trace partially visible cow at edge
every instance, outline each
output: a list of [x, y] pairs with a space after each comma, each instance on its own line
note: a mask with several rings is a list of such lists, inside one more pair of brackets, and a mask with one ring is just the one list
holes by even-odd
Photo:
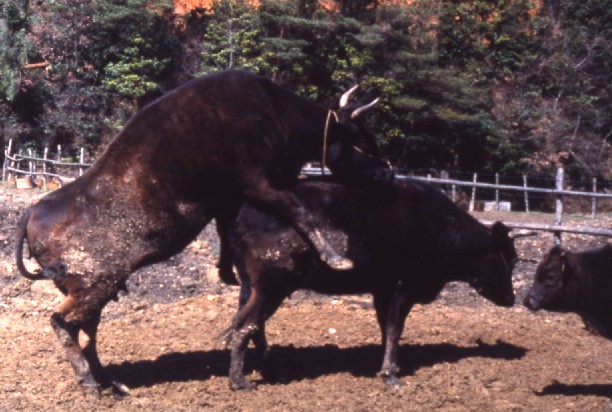
[[[18, 227], [16, 259], [20, 273], [30, 279], [53, 279], [66, 298], [51, 318], [51, 323], [81, 384], [87, 387], [109, 386], [111, 379], [105, 376], [96, 351], [96, 333], [103, 307], [123, 289], [130, 273], [146, 265], [164, 260], [184, 249], [214, 217], [221, 239], [220, 276], [227, 281], [232, 282], [232, 264], [227, 245], [227, 228], [245, 199], [261, 205], [290, 222], [317, 250], [322, 260], [335, 269], [351, 268], [351, 262], [338, 254], [321, 234], [317, 217], [310, 214], [292, 192], [302, 166], [307, 160], [320, 160], [323, 152], [330, 170], [343, 182], [385, 187], [394, 178], [387, 162], [380, 159], [374, 137], [366, 131], [356, 118], [372, 105], [349, 109], [348, 94], [344, 94], [338, 111], [331, 112], [279, 87], [267, 79], [242, 71], [228, 71], [193, 80], [160, 98], [138, 112], [108, 147], [102, 157], [77, 180], [49, 194], [26, 211]], [[23, 262], [23, 242], [28, 244], [30, 252], [42, 268], [40, 272], [30, 274]]]
[[235, 317], [228, 335], [231, 351], [230, 388], [245, 389], [254, 386], [244, 377], [243, 370], [246, 349], [251, 338], [262, 357], [267, 347], [264, 329], [266, 320], [273, 315], [284, 299], [298, 289], [306, 289], [329, 294], [372, 294], [378, 322], [381, 330], [384, 356], [380, 374], [390, 385], [398, 385], [397, 348], [407, 315], [415, 303], [431, 303], [449, 281], [466, 281], [483, 296], [500, 306], [513, 306], [512, 270], [517, 256], [508, 228], [498, 221], [489, 229], [450, 201], [440, 190], [430, 185], [410, 180], [396, 180], [392, 188], [383, 194], [368, 193], [331, 183], [304, 181], [297, 186], [295, 192], [308, 209], [326, 223], [322, 228], [334, 247], [354, 261], [354, 268], [347, 272], [332, 271], [320, 262], [314, 250], [286, 223], [254, 205], [246, 204], [241, 208], [230, 237], [238, 272], [242, 282], [241, 307]]
[[574, 312], [580, 315], [588, 327], [593, 326], [602, 336], [612, 339], [612, 243], [604, 246], [576, 253], [568, 251], [558, 246], [553, 247], [538, 266], [533, 283], [524, 301], [525, 305], [532, 310], [544, 309], [559, 312]]

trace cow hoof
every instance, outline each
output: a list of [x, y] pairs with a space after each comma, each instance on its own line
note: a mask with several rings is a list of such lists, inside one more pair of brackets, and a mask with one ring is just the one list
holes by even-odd
[[384, 375], [383, 378], [384, 382], [389, 386], [395, 388], [400, 388], [400, 379], [395, 375]]
[[230, 383], [230, 388], [233, 390], [244, 390], [248, 391], [255, 390], [257, 386], [255, 383], [249, 381], [244, 378], [239, 378], [241, 379], [232, 379]]
[[128, 396], [130, 395], [130, 391], [128, 387], [124, 384], [120, 382], [116, 381], [112, 381], [110, 386], [113, 393], [115, 395], [123, 397]]
[[223, 271], [219, 271], [219, 276], [222, 282], [228, 285], [237, 286], [241, 285], [240, 284], [237, 279], [237, 278], [236, 274], [232, 271], [227, 272]]
[[333, 270], [344, 271], [353, 269], [354, 265], [352, 261], [349, 259], [338, 256], [335, 256], [330, 258], [326, 260], [327, 265]]

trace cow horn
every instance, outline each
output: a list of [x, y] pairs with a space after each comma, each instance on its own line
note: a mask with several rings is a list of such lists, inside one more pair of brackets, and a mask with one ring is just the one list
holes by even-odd
[[354, 119], [375, 105], [379, 100], [379, 98], [376, 98], [371, 102], [354, 110], [351, 115], [351, 119]]
[[339, 107], [342, 108], [346, 106], [352, 93], [358, 88], [358, 85], [355, 85], [341, 96], [339, 103]]

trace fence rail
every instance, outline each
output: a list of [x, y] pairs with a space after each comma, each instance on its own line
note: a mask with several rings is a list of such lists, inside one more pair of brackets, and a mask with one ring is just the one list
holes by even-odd
[[[495, 189], [495, 202], [499, 203], [499, 190], [525, 192], [525, 203], [528, 212], [528, 206], [527, 192], [533, 192], [554, 195], [556, 199], [555, 224], [547, 224], [504, 222], [508, 227], [515, 229], [523, 229], [553, 232], [555, 244], [561, 244], [561, 232], [573, 233], [597, 236], [612, 237], [612, 229], [598, 228], [582, 226], [570, 226], [562, 224], [563, 204], [563, 196], [581, 196], [593, 198], [593, 217], [595, 217], [596, 199], [612, 199], [612, 194], [589, 192], [583, 192], [563, 189], [563, 168], [557, 171], [556, 189], [529, 187], [525, 185], [519, 186], [484, 183], [477, 182], [475, 174], [473, 181], [464, 181], [452, 179], [402, 175], [396, 175], [396, 179], [410, 179], [443, 185], [452, 186], [455, 194], [455, 186], [472, 187], [472, 198], [470, 202], [470, 211], [473, 211], [476, 188]], [[307, 167], [302, 170], [307, 175], [319, 176], [323, 174], [331, 174], [330, 170], [323, 170], [313, 167]], [[491, 225], [494, 223], [486, 220], [480, 220], [483, 224]]]
[[[477, 182], [477, 177], [475, 173], [472, 181], [465, 181], [447, 178], [438, 178], [418, 176], [396, 175], [397, 179], [412, 179], [452, 187], [452, 196], [455, 201], [456, 186], [472, 188], [470, 204], [470, 211], [473, 211], [477, 188], [495, 190], [495, 203], [499, 205], [499, 191], [512, 191], [523, 192], [526, 211], [529, 212], [528, 193], [541, 193], [555, 196], [555, 224], [549, 225], [526, 223], [504, 222], [510, 228], [548, 231], [553, 232], [555, 243], [560, 244], [562, 232], [612, 237], [612, 229], [607, 229], [579, 226], [568, 226], [562, 224], [563, 207], [563, 196], [575, 196], [590, 197], [592, 201], [592, 216], [595, 217], [598, 199], [612, 199], [612, 194], [594, 192], [597, 183], [593, 182], [593, 192], [587, 192], [563, 189], [563, 169], [558, 169], [555, 188], [540, 188], [527, 186], [527, 181], [524, 175], [523, 186], [498, 184], [500, 178], [496, 174], [496, 184]], [[22, 153], [11, 154], [12, 141], [10, 141], [5, 153], [2, 178], [6, 182], [8, 174], [32, 176], [53, 177], [59, 179], [60, 183], [66, 180], [70, 180], [74, 177], [48, 171], [47, 166], [61, 169], [66, 168], [70, 169], [77, 168], [80, 175], [91, 164], [84, 162], [84, 150], [80, 149], [80, 162], [61, 162], [61, 147], [58, 146], [57, 161], [48, 157], [48, 149], [44, 150], [43, 158], [35, 156], [30, 151], [27, 155]], [[331, 174], [328, 169], [324, 169], [313, 167], [306, 167], [301, 171], [307, 175], [314, 175]], [[24, 162], [28, 163], [27, 169], [19, 167]], [[493, 224], [484, 219], [483, 224]]]
[[[2, 180], [6, 181], [11, 174], [29, 176], [40, 176], [44, 179], [48, 177], [58, 179], [60, 186], [63, 182], [73, 180], [75, 176], [68, 176], [64, 174], [56, 173], [47, 170], [47, 166], [51, 166], [55, 169], [78, 169], [77, 173], [72, 174], [81, 175], [85, 169], [92, 165], [84, 162], [85, 152], [83, 148], [80, 149], [80, 162], [66, 162], [61, 160], [61, 146], [57, 146], [56, 160], [49, 158], [49, 149], [45, 148], [43, 152], [43, 157], [39, 157], [35, 156], [32, 150], [28, 150], [28, 154], [18, 153], [12, 153], [12, 140], [9, 140], [8, 145], [4, 152], [4, 158], [2, 176]], [[20, 167], [23, 162], [27, 163], [27, 168]], [[43, 184], [46, 186], [46, 179]]]

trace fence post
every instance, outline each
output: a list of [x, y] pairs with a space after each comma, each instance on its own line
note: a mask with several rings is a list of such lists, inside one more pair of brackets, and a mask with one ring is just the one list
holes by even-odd
[[[496, 186], [495, 193], [495, 208], [498, 212], [500, 208], [499, 205], [499, 190]], [[499, 173], [495, 173], [495, 185], [498, 186], [499, 186]]]
[[[559, 167], [557, 170], [556, 182], [556, 186], [557, 194], [556, 192], [555, 211], [555, 225], [561, 225], [562, 221], [563, 205], [562, 199], [562, 195], [559, 191], [563, 191], [564, 169]], [[561, 231], [554, 231], [554, 245], [560, 245], [561, 241]]]
[[43, 171], [42, 180], [43, 190], [47, 190], [47, 184], [46, 171], [47, 173], [46, 164], [47, 164], [49, 148], [45, 146], [43, 153]]
[[[529, 213], [529, 207], [528, 192], [526, 189], [524, 192], [524, 199], [525, 209], [526, 213]], [[529, 187], [528, 186], [527, 174], [523, 174], [523, 187], [525, 188]]]
[[12, 139], [9, 139], [8, 145], [6, 150], [5, 151], [4, 155], [3, 168], [3, 173], [2, 177], [3, 181], [7, 181], [6, 180], [7, 171], [6, 170], [8, 162], [8, 158], [11, 154], [12, 146]]
[[[597, 201], [597, 197], [593, 196], [592, 199], [592, 218], [595, 219], [596, 215]], [[594, 177], [592, 179], [592, 190], [593, 194], [595, 194], [597, 190], [597, 179], [598, 178]]]
[[[33, 160], [29, 158], [28, 163], [28, 171], [31, 173], [35, 171], [35, 164]], [[33, 151], [32, 149], [28, 149], [27, 152], [29, 157], [32, 158], [34, 157]]]
[[[80, 149], [80, 163], [83, 164], [84, 164], [84, 158], [85, 154], [84, 149], [82, 146]], [[83, 168], [81, 167], [79, 167], [79, 175], [80, 177], [83, 173]]]
[[[474, 211], [475, 204], [475, 200], [476, 188], [477, 187], [473, 186], [472, 189], [471, 197], [469, 205], [469, 211], [472, 212]], [[474, 173], [473, 178], [473, 183], [476, 183], [477, 181], [477, 173]]]
[[[449, 171], [443, 170], [440, 173], [440, 178], [444, 180], [448, 180], [449, 177], [448, 172]], [[444, 184], [443, 189], [444, 193], [448, 196], [449, 196], [448, 184]]]

